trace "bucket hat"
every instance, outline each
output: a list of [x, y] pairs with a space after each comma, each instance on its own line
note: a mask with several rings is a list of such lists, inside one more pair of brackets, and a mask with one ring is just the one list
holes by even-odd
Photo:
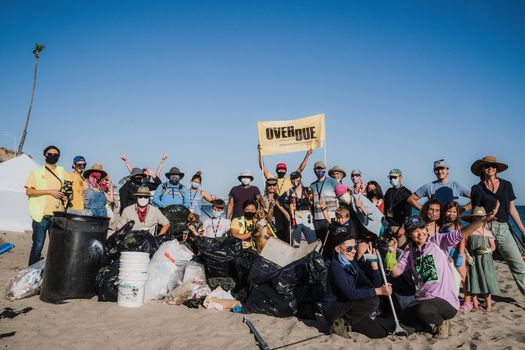
[[181, 179], [184, 177], [184, 173], [180, 171], [181, 170], [177, 167], [173, 167], [166, 173], [165, 174], [165, 175], [168, 179], [170, 176], [171, 175], [179, 175]]
[[461, 219], [464, 221], [468, 222], [472, 222], [473, 218], [482, 217], [488, 216], [487, 215], [487, 214], [484, 208], [485, 207], [477, 206], [475, 207], [474, 207], [471, 213], [472, 214], [467, 214], [462, 216]]
[[243, 170], [238, 177], [238, 180], [241, 181], [241, 178], [246, 177], [251, 178], [252, 182], [254, 179], [254, 177], [249, 170]]
[[508, 165], [504, 163], [498, 162], [495, 156], [486, 156], [481, 159], [475, 161], [471, 166], [471, 171], [474, 175], [479, 176], [481, 175], [481, 171], [483, 166], [488, 164], [492, 164], [495, 165], [498, 172], [502, 172], [508, 169]]
[[140, 176], [144, 177], [146, 176], [141, 168], [135, 167], [137, 168], [133, 168], [130, 173], [130, 177]]
[[95, 163], [92, 167], [84, 172], [84, 177], [87, 179], [90, 175], [92, 173], [96, 171], [101, 173], [103, 178], [107, 176], [107, 172], [104, 171], [102, 166], [101, 163]]
[[331, 177], [333, 177], [333, 172], [341, 172], [343, 174], [343, 178], [347, 177], [346, 176], [346, 172], [340, 167], [341, 166], [335, 165], [328, 171], [328, 175]]

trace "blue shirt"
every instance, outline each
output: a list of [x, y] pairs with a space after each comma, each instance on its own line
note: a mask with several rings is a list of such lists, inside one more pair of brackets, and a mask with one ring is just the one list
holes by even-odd
[[191, 198], [190, 197], [189, 189], [181, 183], [175, 185], [170, 182], [162, 183], [162, 186], [158, 186], [155, 192], [152, 202], [156, 207], [163, 208], [172, 205], [184, 205], [185, 207], [189, 207]]
[[456, 201], [458, 200], [460, 196], [465, 197], [470, 197], [470, 189], [460, 184], [455, 181], [444, 183], [438, 183], [438, 181], [433, 181], [435, 182], [428, 183], [422, 186], [414, 192], [419, 198], [427, 197], [428, 198], [435, 195], [443, 207], [445, 205], [453, 200]]
[[320, 198], [324, 199], [326, 208], [328, 213], [331, 218], [335, 218], [335, 210], [338, 206], [338, 202], [337, 198], [335, 194], [335, 187], [340, 183], [333, 178], [326, 176], [325, 180], [321, 181], [317, 180], [311, 183], [309, 187], [313, 191], [314, 199], [314, 220], [325, 220], [321, 209], [318, 204], [319, 204]]

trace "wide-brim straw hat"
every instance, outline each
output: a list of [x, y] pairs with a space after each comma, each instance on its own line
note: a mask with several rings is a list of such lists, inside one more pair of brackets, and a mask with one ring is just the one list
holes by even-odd
[[246, 170], [242, 171], [238, 177], [238, 180], [241, 181], [241, 177], [242, 178], [246, 177], [251, 178], [252, 182], [254, 180], [254, 176], [252, 174], [249, 170]]
[[171, 175], [179, 175], [181, 179], [184, 177], [184, 173], [180, 171], [181, 170], [177, 167], [173, 167], [168, 171], [170, 172], [165, 173], [165, 175], [168, 179], [170, 176]]
[[328, 175], [331, 177], [333, 177], [333, 172], [341, 172], [343, 174], [343, 178], [347, 177], [346, 176], [346, 172], [340, 167], [341, 166], [335, 165], [328, 171]]
[[133, 194], [133, 196], [143, 196], [152, 197], [151, 193], [148, 187], [142, 186], [138, 188], [136, 193]]
[[481, 176], [482, 171], [482, 167], [487, 164], [492, 164], [496, 165], [496, 168], [498, 172], [502, 172], [508, 169], [508, 165], [504, 163], [498, 162], [495, 156], [486, 156], [481, 159], [475, 161], [471, 166], [471, 171], [474, 175], [479, 176]]
[[83, 177], [87, 179], [93, 171], [94, 172], [99, 172], [103, 175], [101, 177], [103, 178], [107, 176], [107, 172], [104, 171], [102, 166], [101, 163], [95, 163], [91, 168], [85, 171], [84, 170]]
[[488, 215], [485, 210], [484, 207], [476, 206], [476, 208], [475, 206], [470, 214], [463, 215], [461, 218], [463, 221], [469, 222], [473, 222], [472, 221], [473, 218], [477, 218], [484, 217]]

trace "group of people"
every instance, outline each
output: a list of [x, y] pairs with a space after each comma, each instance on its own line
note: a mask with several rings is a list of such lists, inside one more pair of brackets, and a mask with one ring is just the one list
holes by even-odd
[[[492, 309], [491, 295], [500, 293], [492, 259], [492, 252], [496, 250], [506, 262], [521, 292], [525, 295], [525, 265], [509, 224], [511, 217], [523, 235], [525, 230], [516, 208], [512, 184], [498, 176], [509, 167], [490, 155], [474, 162], [470, 169], [481, 181], [470, 188], [449, 180], [449, 165], [442, 159], [434, 162], [433, 168], [436, 179], [413, 192], [403, 186], [403, 171], [393, 168], [387, 175], [391, 186], [384, 194], [378, 181], [365, 181], [363, 173], [356, 168], [350, 172], [351, 184], [345, 185], [346, 171], [337, 164], [329, 169], [323, 161], [316, 161], [312, 167], [316, 180], [307, 186], [301, 181], [312, 151], [308, 150], [299, 167], [288, 175], [288, 165], [278, 162], [273, 175], [266, 167], [258, 145], [259, 165], [266, 179], [263, 193], [253, 184], [254, 176], [247, 169], [238, 175], [239, 185], [230, 189], [227, 202], [202, 189], [202, 173], [196, 172], [191, 178], [189, 187], [182, 182], [185, 173], [173, 166], [165, 175], [167, 182], [159, 178], [168, 155], [163, 155], [155, 174], [151, 169], [132, 167], [124, 154], [120, 156], [129, 171], [129, 178], [119, 189], [119, 218], [117, 229], [133, 219], [136, 229], [162, 235], [169, 231], [170, 223], [162, 211], [174, 205], [187, 207], [200, 224], [190, 225], [191, 234], [215, 238], [230, 235], [242, 241], [243, 248], [261, 251], [269, 237], [275, 237], [297, 248], [303, 240], [309, 243], [320, 242], [320, 249], [329, 267], [327, 286], [323, 304], [324, 314], [336, 334], [346, 337], [351, 329], [377, 339], [392, 331], [393, 323], [376, 315], [386, 312], [378, 297], [393, 295], [404, 327], [413, 330], [429, 330], [437, 337], [448, 337], [450, 319], [461, 309], [467, 311], [480, 308], [480, 300], [484, 299], [484, 307], [488, 312]], [[44, 150], [45, 164], [31, 172], [26, 185], [30, 213], [33, 220], [33, 242], [29, 261], [30, 265], [39, 260], [53, 212], [65, 210], [68, 206], [85, 215], [113, 217], [115, 205], [114, 186], [108, 175], [98, 163], [86, 170], [86, 159], [81, 156], [74, 157], [71, 174], [57, 164], [61, 151], [53, 145]], [[388, 283], [381, 278], [379, 267], [383, 263], [388, 273]], [[72, 181], [72, 196], [63, 190], [66, 181]], [[470, 203], [462, 207], [458, 203], [459, 196], [470, 199]], [[203, 200], [212, 204], [210, 213], [202, 209]], [[464, 293], [463, 303], [458, 299], [461, 285]], [[418, 202], [422, 197], [427, 199], [423, 206]], [[414, 207], [420, 215], [411, 215]], [[461, 215], [468, 209], [472, 214]]]

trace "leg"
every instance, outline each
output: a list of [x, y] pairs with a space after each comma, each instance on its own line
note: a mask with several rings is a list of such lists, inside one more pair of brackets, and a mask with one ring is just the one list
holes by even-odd
[[43, 249], [47, 232], [50, 225], [50, 222], [46, 219], [44, 219], [40, 222], [33, 221], [32, 224], [33, 231], [32, 238], [33, 243], [31, 248], [29, 260], [29, 266], [37, 262], [41, 259], [41, 253]]
[[315, 230], [307, 225], [302, 225], [302, 231], [306, 239], [309, 244], [316, 242], [317, 239]]
[[495, 222], [491, 224], [491, 229], [494, 235], [497, 249], [500, 254], [508, 265], [510, 270], [521, 293], [525, 295], [525, 263], [523, 260], [510, 231], [508, 224], [504, 223]]
[[344, 317], [353, 325], [359, 322], [364, 318], [369, 316], [375, 311], [376, 311], [379, 304], [379, 298], [377, 297], [363, 299], [334, 303], [330, 309], [326, 310], [325, 315], [326, 319], [331, 325], [336, 319]]
[[435, 299], [426, 300], [421, 302], [417, 311], [418, 318], [428, 325], [433, 324], [439, 327], [446, 320], [452, 319], [456, 314], [457, 310], [444, 300], [439, 298], [433, 298]]
[[479, 308], [479, 302], [477, 294], [473, 294], [472, 297], [473, 304], [473, 308], [474, 310], [478, 310]]
[[302, 225], [303, 224], [299, 224], [293, 229], [292, 234], [292, 244], [294, 247], [299, 245], [301, 241]]

